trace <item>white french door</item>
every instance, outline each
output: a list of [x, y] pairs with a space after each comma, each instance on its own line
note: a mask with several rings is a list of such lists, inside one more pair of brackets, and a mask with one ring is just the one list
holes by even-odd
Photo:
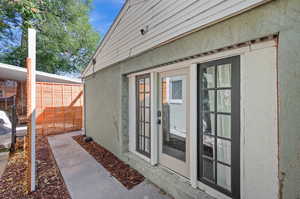
[[189, 113], [189, 69], [179, 69], [181, 70], [176, 70], [159, 73], [159, 99], [158, 103], [159, 107], [158, 114], [158, 122], [159, 128], [158, 132], [159, 138], [159, 164], [164, 166], [186, 177], [189, 177]]

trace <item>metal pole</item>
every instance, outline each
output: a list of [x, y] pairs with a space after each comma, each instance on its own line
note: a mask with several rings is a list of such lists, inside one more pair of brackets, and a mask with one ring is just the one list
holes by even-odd
[[16, 119], [17, 121], [16, 112], [16, 96], [13, 96], [12, 99], [13, 99], [12, 106], [12, 127], [11, 142], [11, 151], [15, 151], [16, 139], [16, 126], [17, 122]]
[[35, 146], [36, 142], [36, 33], [35, 29], [28, 28], [28, 59], [30, 64], [29, 65], [29, 78], [30, 90], [28, 94], [29, 94], [30, 102], [29, 106], [30, 126], [30, 153], [31, 151], [30, 158], [30, 166], [31, 164], [30, 170], [31, 168], [30, 174], [31, 179], [30, 188], [32, 192], [36, 190], [36, 150]]

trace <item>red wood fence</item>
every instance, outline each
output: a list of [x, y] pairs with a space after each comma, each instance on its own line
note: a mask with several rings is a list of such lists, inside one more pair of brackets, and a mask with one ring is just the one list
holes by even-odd
[[82, 85], [74, 84], [47, 83], [43, 82], [37, 82], [36, 106], [37, 120], [37, 128], [38, 132], [44, 135], [49, 135], [61, 133], [78, 130], [82, 129], [83, 125], [83, 89]]

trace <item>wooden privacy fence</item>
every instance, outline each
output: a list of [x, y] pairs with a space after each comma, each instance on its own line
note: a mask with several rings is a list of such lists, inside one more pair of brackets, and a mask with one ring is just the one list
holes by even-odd
[[37, 120], [37, 132], [46, 135], [50, 135], [73, 131], [82, 129], [83, 125], [83, 89], [82, 85], [78, 84], [67, 84], [53, 83], [37, 82], [36, 104]]
[[10, 96], [12, 97], [0, 98], [0, 110], [9, 111], [10, 107], [14, 104], [14, 96]]

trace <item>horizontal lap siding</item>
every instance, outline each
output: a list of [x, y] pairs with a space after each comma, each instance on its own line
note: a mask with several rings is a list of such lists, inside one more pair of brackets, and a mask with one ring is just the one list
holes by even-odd
[[[179, 0], [174, 1], [168, 0], [153, 0], [151, 1], [128, 1], [121, 13], [119, 18], [113, 26], [104, 41], [101, 45], [96, 55], [97, 62], [95, 71], [123, 60], [136, 55], [161, 44], [167, 41], [194, 30], [208, 25], [214, 23], [238, 13], [244, 10], [270, 0], [183, 0], [185, 1]], [[145, 35], [141, 35], [140, 30], [146, 28], [147, 25], [149, 27], [148, 31]], [[91, 66], [86, 74], [88, 75], [92, 73]]]

